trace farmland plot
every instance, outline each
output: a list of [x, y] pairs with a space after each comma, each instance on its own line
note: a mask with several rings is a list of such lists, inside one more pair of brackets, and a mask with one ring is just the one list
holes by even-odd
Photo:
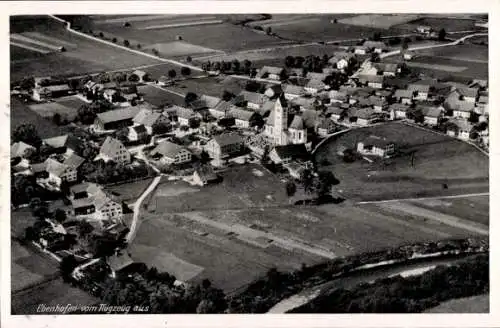
[[361, 15], [357, 15], [352, 17], [341, 19], [339, 22], [343, 24], [353, 25], [360, 26], [385, 29], [389, 28], [395, 25], [402, 24], [416, 19], [421, 15], [415, 14], [405, 14], [407, 15], [399, 14], [395, 15], [385, 14], [365, 14]]

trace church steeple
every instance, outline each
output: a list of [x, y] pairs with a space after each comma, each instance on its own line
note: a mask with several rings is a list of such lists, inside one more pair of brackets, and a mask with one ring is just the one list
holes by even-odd
[[275, 104], [274, 109], [274, 127], [273, 131], [275, 143], [280, 145], [284, 145], [288, 142], [286, 141], [288, 126], [288, 113], [286, 101], [282, 93], [278, 98]]

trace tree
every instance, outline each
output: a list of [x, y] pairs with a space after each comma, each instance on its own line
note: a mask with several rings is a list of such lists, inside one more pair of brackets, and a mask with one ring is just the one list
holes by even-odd
[[222, 96], [222, 100], [227, 101], [229, 101], [235, 97], [235, 95], [227, 90], [223, 90]]
[[196, 313], [198, 314], [202, 314], [215, 313], [215, 307], [213, 302], [209, 300], [203, 299], [205, 300], [200, 301], [196, 309]]
[[381, 32], [375, 32], [372, 37], [372, 40], [375, 41], [380, 41], [381, 39]]
[[250, 60], [246, 59], [243, 61], [244, 71], [245, 69], [245, 74], [250, 74], [251, 70], [251, 68], [252, 64]]
[[266, 34], [270, 35], [272, 33], [272, 29], [269, 25], [266, 29]]
[[96, 118], [96, 114], [92, 107], [88, 104], [84, 104], [78, 109], [77, 113], [77, 117], [79, 121], [83, 124], [92, 124]]
[[447, 34], [445, 29], [443, 28], [439, 30], [438, 35], [438, 40], [443, 41], [445, 40]]
[[200, 125], [200, 121], [197, 119], [190, 119], [189, 122], [189, 126], [191, 129], [195, 129], [199, 127]]
[[20, 86], [22, 89], [26, 90], [30, 90], [35, 87], [35, 82], [34, 77], [28, 77], [30, 78], [25, 78], [21, 81]]
[[13, 133], [12, 138], [14, 142], [18, 142], [21, 141], [33, 146], [38, 149], [42, 143], [42, 140], [38, 134], [37, 130], [33, 124], [21, 124], [15, 129]]
[[61, 115], [59, 113], [55, 113], [52, 118], [53, 123], [57, 125], [60, 125], [61, 123]]
[[79, 222], [77, 226], [77, 230], [80, 237], [85, 237], [89, 235], [94, 231], [94, 227], [88, 222], [84, 220], [83, 221], [79, 221]]
[[318, 184], [316, 188], [318, 197], [319, 197], [330, 194], [332, 186], [339, 184], [339, 180], [335, 178], [335, 177], [331, 171], [322, 171], [318, 173]]
[[128, 77], [128, 81], [131, 82], [135, 82], [135, 83], [140, 81], [140, 77], [136, 74], [132, 74]]
[[155, 122], [152, 127], [152, 131], [154, 135], [159, 134], [163, 134], [169, 132], [171, 129], [171, 125], [167, 122]]
[[131, 26], [130, 22], [125, 22], [124, 25], [124, 27], [130, 27]]
[[129, 41], [125, 39], [123, 42], [124, 44], [124, 46], [129, 47], [130, 46], [130, 42]]
[[67, 218], [67, 216], [63, 209], [56, 209], [53, 215], [54, 220], [55, 220], [60, 223], [64, 222]]
[[191, 69], [188, 67], [185, 66], [181, 68], [181, 74], [184, 76], [189, 76], [191, 73]]
[[192, 61], [192, 57], [191, 56], [187, 56], [186, 61], [186, 62], [191, 63]]
[[232, 68], [233, 72], [238, 73], [240, 69], [240, 62], [236, 59], [234, 59], [231, 64], [232, 64]]
[[198, 97], [195, 93], [191, 92], [188, 92], [185, 96], [184, 101], [185, 99], [185, 104], [188, 105], [192, 103], [193, 102], [198, 99]]
[[104, 36], [103, 32], [99, 32], [98, 36], [99, 34], [99, 37], [103, 38]]
[[401, 45], [401, 48], [403, 52], [407, 50], [409, 46], [408, 47], [408, 42], [404, 41], [403, 41]]
[[300, 177], [300, 182], [303, 187], [305, 192], [308, 193], [312, 193], [314, 189], [314, 176], [312, 171], [308, 169], [305, 169], [302, 173]]
[[296, 186], [294, 182], [292, 181], [288, 181], [286, 185], [286, 192], [288, 197], [293, 197], [295, 195], [296, 191]]
[[174, 79], [176, 76], [176, 71], [173, 69], [172, 69], [168, 71], [168, 77], [172, 79]]
[[141, 50], [140, 49], [142, 48], [141, 44], [137, 44], [136, 48], [137, 46], [137, 49]]
[[72, 274], [74, 270], [78, 265], [78, 263], [74, 255], [71, 255], [64, 257], [60, 263], [59, 269], [62, 277], [65, 282], [68, 282], [72, 280], [71, 274]]
[[128, 142], [128, 129], [129, 128], [125, 127], [121, 129], [117, 131], [116, 130], [116, 135], [115, 135], [117, 139], [124, 143]]
[[155, 56], [159, 56], [159, 51], [156, 49], [154, 48], [153, 47], [152, 52]]
[[115, 37], [113, 37], [112, 42], [115, 43], [117, 42], [117, 38]]
[[295, 67], [295, 59], [294, 57], [289, 55], [290, 56], [286, 56], [285, 61], [285, 66], [289, 68]]
[[379, 54], [378, 54], [374, 52], [372, 53], [371, 54], [371, 62], [374, 63], [378, 62], [380, 61], [380, 57]]
[[211, 159], [208, 153], [204, 150], [200, 153], [200, 161], [202, 164], [206, 164], [206, 163], [210, 162]]

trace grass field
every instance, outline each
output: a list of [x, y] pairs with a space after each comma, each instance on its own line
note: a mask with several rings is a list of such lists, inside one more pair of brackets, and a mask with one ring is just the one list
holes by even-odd
[[482, 295], [463, 298], [450, 300], [442, 303], [435, 307], [424, 312], [427, 313], [490, 313], [489, 297], [489, 293], [485, 295]]
[[52, 102], [30, 105], [29, 108], [41, 116], [45, 118], [52, 119], [53, 115], [57, 113], [65, 117], [70, 120], [72, 120], [76, 117], [78, 109], [85, 103], [84, 101], [75, 96], [68, 96], [70, 97], [65, 97]]
[[196, 45], [181, 41], [175, 41], [173, 42], [152, 44], [142, 49], [149, 50], [155, 49], [159, 51], [160, 55], [167, 57], [182, 57], [200, 55], [205, 55], [218, 53], [218, 51], [214, 49], [209, 48]]
[[10, 122], [11, 134], [20, 124], [33, 124], [37, 129], [38, 133], [42, 138], [46, 138], [60, 135], [65, 133], [65, 129], [56, 125], [49, 119], [44, 118], [31, 109], [25, 104], [15, 97], [11, 97], [11, 101]]
[[[366, 128], [356, 129], [331, 140], [321, 146], [315, 154], [316, 160], [325, 169], [332, 170], [341, 183], [335, 188], [346, 197], [365, 200], [372, 200], [396, 198], [421, 197], [429, 195], [434, 195], [488, 191], [488, 158], [470, 145], [441, 134], [434, 133], [421, 129], [394, 122]], [[384, 165], [379, 160], [372, 163], [363, 160], [359, 160], [353, 163], [343, 163], [336, 153], [339, 146], [356, 147], [357, 142], [373, 135], [389, 140], [393, 140], [401, 150], [410, 151], [415, 151], [414, 167], [411, 167], [410, 155], [403, 155], [393, 158]], [[448, 189], [442, 189], [442, 183], [448, 183]]]
[[475, 20], [471, 19], [450, 18], [442, 17], [423, 17], [404, 24], [394, 26], [401, 29], [406, 29], [411, 31], [415, 30], [419, 26], [428, 26], [437, 31], [443, 28], [448, 32], [474, 30], [478, 29], [474, 26]]
[[176, 105], [183, 106], [185, 105], [184, 98], [159, 88], [147, 85], [138, 87], [138, 92], [142, 94], [145, 101], [153, 105], [154, 106], [161, 107], [174, 104]]
[[415, 52], [417, 55], [428, 56], [435, 58], [441, 58], [464, 61], [474, 62], [488, 64], [488, 47], [484, 46], [469, 44], [464, 44], [462, 45], [436, 48], [424, 50], [417, 51]]
[[210, 77], [206, 77], [208, 78], [191, 79], [180, 81], [175, 83], [175, 85], [167, 87], [169, 90], [173, 90], [180, 93], [185, 93], [189, 91], [194, 92], [199, 95], [207, 95], [217, 97], [221, 97], [224, 90], [226, 90], [235, 94], [239, 94], [243, 90], [243, 86], [246, 81], [244, 81], [242, 85], [240, 80], [234, 79], [230, 79], [233, 81], [230, 83], [226, 83], [221, 79]]
[[339, 22], [343, 24], [385, 29], [414, 20], [421, 15], [415, 14], [399, 14], [395, 15], [387, 14], [363, 14], [341, 19]]
[[152, 177], [147, 179], [139, 180], [138, 181], [106, 187], [106, 190], [110, 192], [113, 195], [121, 202], [123, 201], [129, 203], [133, 203], [144, 191], [148, 187], [152, 180]]

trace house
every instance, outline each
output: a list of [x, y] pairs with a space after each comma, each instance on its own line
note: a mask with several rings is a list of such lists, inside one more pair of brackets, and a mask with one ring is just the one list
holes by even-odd
[[58, 190], [60, 187], [62, 182], [75, 182], [77, 179], [77, 172], [76, 168], [63, 164], [52, 158], [48, 158], [42, 163], [32, 164], [32, 170], [38, 182], [55, 190]]
[[416, 29], [417, 32], [423, 34], [428, 34], [432, 32], [432, 28], [429, 26], [418, 26]]
[[442, 109], [434, 106], [417, 106], [417, 110], [420, 110], [424, 117], [424, 124], [430, 125], [431, 126], [435, 126], [439, 125], [440, 120], [443, 116]]
[[247, 107], [258, 111], [266, 100], [266, 96], [263, 94], [253, 92], [249, 92], [249, 91], [244, 90], [239, 94], [243, 99], [243, 100], [247, 102]]
[[147, 134], [152, 135], [153, 133], [153, 126], [157, 124], [169, 124], [170, 122], [168, 118], [164, 115], [162, 113], [156, 112], [150, 109], [142, 108], [133, 119], [134, 125], [141, 125], [145, 127]]
[[131, 156], [129, 152], [125, 147], [119, 140], [112, 137], [108, 136], [103, 143], [99, 149], [99, 153], [95, 160], [103, 159], [105, 162], [112, 161], [118, 164], [128, 164], [131, 160]]
[[413, 53], [412, 53], [408, 51], [406, 51], [405, 53], [404, 51], [403, 58], [403, 59], [409, 61], [407, 60], [412, 60], [414, 56]]
[[119, 272], [125, 269], [134, 263], [134, 262], [126, 252], [120, 251], [106, 258], [106, 262], [109, 267], [111, 271], [111, 278], [115, 278]]
[[389, 63], [386, 63], [382, 64], [376, 64], [377, 70], [383, 74], [381, 75], [388, 76], [392, 76], [392, 77], [396, 76], [396, 74], [400, 72], [400, 69], [398, 64]]
[[11, 154], [11, 158], [20, 157], [24, 158], [27, 155], [32, 152], [36, 152], [36, 148], [28, 144], [21, 141], [20, 142], [16, 142], [11, 145], [10, 154]]
[[146, 78], [147, 80], [147, 73], [144, 71], [140, 70], [136, 70], [132, 72], [132, 75], [137, 75], [139, 77], [139, 81], [137, 82], [141, 83], [146, 82], [145, 79]]
[[109, 102], [112, 103], [118, 102], [119, 97], [120, 99], [120, 92], [119, 94], [118, 90], [112, 89], [105, 89], [103, 93], [103, 98]]
[[235, 119], [235, 123], [236, 127], [241, 128], [249, 128], [258, 124], [259, 118], [260, 120], [260, 115], [255, 112], [242, 109], [236, 107], [232, 107], [228, 113], [228, 117], [231, 117]]
[[122, 205], [116, 201], [99, 186], [92, 183], [81, 183], [70, 188], [70, 200], [75, 216], [79, 217], [83, 217], [100, 221], [106, 221], [110, 220], [115, 221], [121, 219], [123, 214]]
[[327, 86], [322, 80], [312, 79], [305, 85], [304, 90], [308, 93], [312, 95], [316, 95], [319, 92], [327, 88]]
[[461, 98], [459, 99], [467, 102], [475, 103], [478, 97], [479, 91], [479, 89], [477, 88], [470, 88], [467, 87], [463, 88], [457, 88], [456, 90]]
[[69, 155], [73, 153], [78, 152], [82, 145], [82, 141], [75, 136], [70, 134], [67, 134], [59, 136], [43, 139], [42, 142], [43, 144], [50, 147], [53, 153]]
[[211, 183], [214, 183], [220, 180], [219, 176], [216, 174], [211, 166], [203, 166], [194, 170], [193, 177], [193, 183], [196, 185], [203, 186], [207, 185]]
[[303, 161], [307, 161], [309, 157], [309, 154], [304, 144], [290, 144], [288, 145], [282, 145], [273, 147], [269, 154], [269, 157], [272, 162], [276, 164], [289, 164], [290, 162], [298, 160]]
[[408, 105], [411, 105], [413, 97], [413, 91], [409, 90], [401, 89], [397, 89], [394, 94], [393, 97], [395, 98], [397, 102]]
[[356, 56], [355, 55], [355, 54], [347, 52], [336, 52], [333, 57], [330, 58], [328, 62], [333, 66], [340, 70], [344, 70], [348, 67], [350, 59]]
[[285, 99], [290, 100], [303, 96], [305, 93], [304, 88], [300, 86], [297, 85], [287, 84], [282, 85], [282, 86]]
[[410, 110], [410, 107], [407, 105], [398, 103], [394, 103], [389, 106], [389, 111], [391, 114], [391, 118], [394, 119], [405, 119], [407, 118], [407, 114]]
[[306, 79], [308, 80], [312, 80], [323, 81], [327, 78], [328, 75], [324, 73], [310, 72], [309, 71], [306, 75]]
[[336, 131], [336, 127], [334, 123], [331, 119], [323, 118], [319, 123], [317, 127], [317, 134], [321, 137], [325, 137], [330, 134]]
[[456, 102], [453, 108], [453, 117], [469, 119], [471, 115], [471, 113], [473, 113], [475, 109], [475, 103], [473, 103], [465, 101], [460, 101]]
[[137, 106], [133, 106], [135, 107], [130, 107], [121, 109], [113, 110], [101, 113], [98, 113], [96, 118], [94, 122], [94, 128], [101, 131], [114, 130], [133, 125], [133, 119], [138, 113], [141, 109]]
[[395, 152], [395, 143], [385, 139], [377, 136], [372, 135], [364, 140], [357, 143], [357, 151], [363, 155], [371, 155], [378, 156], [383, 158], [392, 156]]
[[156, 84], [158, 84], [160, 86], [168, 86], [172, 84], [173, 84], [173, 80], [168, 77], [164, 75], [163, 75], [159, 77], [157, 81], [156, 79]]
[[61, 97], [66, 96], [72, 93], [70, 86], [66, 83], [62, 84], [39, 87], [35, 87], [33, 90], [33, 94], [32, 98], [36, 101], [43, 101], [48, 99]]
[[226, 133], [219, 135], [215, 136], [204, 146], [204, 150], [208, 153], [210, 157], [218, 161], [228, 158], [236, 154], [240, 154], [244, 146], [243, 144], [244, 142], [242, 138], [238, 134], [234, 133]]
[[[79, 169], [81, 166], [85, 161], [85, 159], [81, 157], [74, 153], [72, 153], [66, 157], [62, 163], [62, 164], [67, 166], [70, 170], [75, 170], [77, 174], [75, 179], [78, 180], [78, 173]], [[71, 180], [74, 181], [76, 181], [75, 180]]]
[[316, 99], [312, 97], [297, 97], [299, 98], [295, 98], [290, 101], [290, 104], [294, 106], [298, 106], [300, 110], [301, 111], [310, 110], [308, 109], [313, 109], [316, 102]]
[[230, 102], [222, 100], [217, 105], [212, 108], [209, 109], [210, 114], [217, 119], [219, 119], [225, 117], [232, 107], [233, 106]]
[[362, 85], [366, 85], [371, 88], [379, 89], [383, 88], [384, 84], [384, 76], [378, 75], [368, 75], [364, 74], [359, 76], [359, 81]]
[[335, 122], [337, 122], [343, 118], [345, 113], [346, 109], [342, 107], [341, 107], [332, 106], [327, 108], [327, 113], [330, 113], [330, 119]]
[[265, 89], [264, 95], [270, 99], [274, 98], [278, 96], [283, 93], [283, 92], [282, 88], [280, 84], [273, 84], [266, 86], [266, 91]]
[[265, 79], [278, 80], [276, 81], [282, 80], [285, 72], [283, 68], [270, 66], [263, 66], [259, 71], [256, 77], [258, 78]]
[[355, 46], [354, 49], [354, 54], [359, 55], [366, 55], [370, 50], [369, 48], [364, 46], [365, 45], [361, 45], [359, 46]]
[[385, 43], [380, 41], [366, 41], [363, 43], [363, 47], [366, 49], [368, 49], [368, 52], [381, 53], [387, 50], [387, 47]]
[[427, 84], [411, 83], [413, 84], [409, 84], [407, 89], [412, 93], [414, 99], [417, 100], [427, 100], [429, 96], [430, 87], [431, 86]]
[[335, 90], [331, 90], [328, 92], [329, 94], [330, 103], [341, 103], [348, 102], [349, 98], [347, 94], [347, 93], [340, 91]]
[[189, 108], [181, 107], [177, 106], [176, 109], [177, 115], [177, 119], [180, 125], [183, 126], [189, 126], [191, 120], [197, 117], [193, 109]]
[[142, 125], [135, 125], [131, 127], [128, 127], [128, 133], [127, 137], [129, 141], [133, 142], [137, 142], [145, 140], [148, 136], [149, 134], [145, 126], [141, 124]]
[[465, 140], [469, 140], [471, 131], [472, 131], [473, 127], [473, 125], [465, 119], [461, 118], [457, 119], [454, 119], [450, 120], [446, 131], [448, 135], [461, 139]]
[[307, 143], [307, 134], [306, 127], [300, 115], [289, 115], [286, 101], [283, 95], [276, 101], [273, 109], [266, 121], [264, 134], [269, 138], [270, 138], [275, 145], [282, 145], [303, 143]]
[[386, 102], [385, 98], [373, 95], [368, 98], [369, 103], [375, 111], [375, 112], [380, 113], [385, 110], [387, 105], [387, 100]]
[[366, 107], [368, 108], [363, 108], [358, 110], [356, 113], [357, 120], [357, 124], [364, 126], [368, 125], [372, 123], [376, 120], [378, 116], [372, 108]]
[[173, 143], [169, 141], [162, 141], [151, 151], [150, 156], [156, 160], [159, 160], [162, 164], [166, 165], [175, 164], [181, 164], [191, 162], [192, 158], [192, 154], [188, 150], [181, 146], [177, 144]]

